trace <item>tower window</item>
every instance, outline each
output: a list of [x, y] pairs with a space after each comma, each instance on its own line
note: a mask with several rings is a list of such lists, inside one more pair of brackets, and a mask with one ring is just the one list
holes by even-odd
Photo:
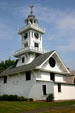
[[39, 35], [36, 31], [34, 34], [35, 38], [37, 38], [38, 40], [39, 36]]
[[24, 46], [25, 48], [28, 47], [28, 43], [25, 43]]
[[61, 92], [61, 85], [62, 84], [58, 83], [58, 92]]
[[55, 81], [55, 73], [50, 73], [50, 79], [53, 81]]
[[4, 76], [4, 83], [7, 83], [7, 76]]
[[33, 22], [33, 20], [31, 18], [30, 21], [31, 25]]
[[34, 43], [34, 47], [39, 47], [39, 44], [38, 43]]
[[28, 35], [28, 33], [25, 33], [24, 35], [24, 39], [27, 39]]
[[26, 80], [31, 80], [31, 72], [29, 71], [27, 72], [26, 73]]
[[43, 95], [46, 95], [46, 85], [42, 85], [43, 93]]
[[22, 57], [22, 63], [24, 63], [25, 59], [26, 58]]

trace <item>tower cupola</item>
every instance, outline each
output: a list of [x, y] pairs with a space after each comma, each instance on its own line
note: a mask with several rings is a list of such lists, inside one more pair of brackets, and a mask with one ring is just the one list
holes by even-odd
[[38, 23], [38, 21], [33, 14], [32, 8], [35, 6], [30, 6], [31, 10], [30, 14], [26, 20], [25, 18], [25, 21], [26, 25], [33, 24], [33, 25], [37, 25]]

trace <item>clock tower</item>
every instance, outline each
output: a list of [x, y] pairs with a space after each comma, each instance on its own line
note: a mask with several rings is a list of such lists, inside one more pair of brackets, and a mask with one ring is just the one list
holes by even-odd
[[32, 63], [32, 61], [37, 55], [42, 54], [45, 52], [42, 48], [42, 36], [45, 32], [43, 28], [42, 30], [38, 25], [38, 21], [33, 14], [32, 8], [34, 7], [32, 6], [30, 6], [31, 10], [30, 14], [27, 18], [26, 20], [25, 18], [25, 23], [27, 24], [23, 27], [19, 29], [18, 34], [21, 35], [21, 49], [15, 52], [14, 55], [16, 57], [18, 57], [19, 61], [18, 60], [17, 66], [18, 66], [30, 63], [31, 61]]

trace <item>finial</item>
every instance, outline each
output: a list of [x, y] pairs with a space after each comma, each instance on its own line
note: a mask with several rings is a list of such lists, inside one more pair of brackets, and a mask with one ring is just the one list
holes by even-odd
[[30, 6], [31, 12], [30, 12], [32, 16], [33, 11], [32, 10], [34, 6], [32, 6], [34, 5]]

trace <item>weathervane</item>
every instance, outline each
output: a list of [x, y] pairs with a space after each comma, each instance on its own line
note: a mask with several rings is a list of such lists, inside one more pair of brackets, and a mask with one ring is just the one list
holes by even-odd
[[33, 11], [32, 10], [34, 6], [32, 6], [34, 5], [30, 6], [31, 12], [30, 12], [32, 16]]

